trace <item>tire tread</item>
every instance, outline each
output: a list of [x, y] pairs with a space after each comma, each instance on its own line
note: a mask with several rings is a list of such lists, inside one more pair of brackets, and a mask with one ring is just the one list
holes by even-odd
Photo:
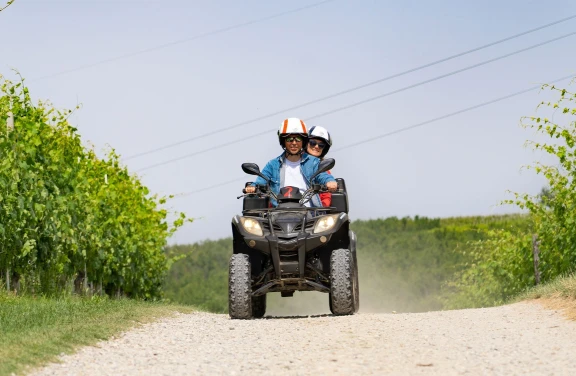
[[354, 276], [354, 265], [351, 252], [347, 249], [337, 249], [332, 252], [330, 262], [330, 275], [331, 283], [330, 300], [332, 313], [336, 315], [349, 315], [355, 312], [354, 284], [353, 280]]
[[232, 319], [248, 319], [252, 318], [251, 273], [251, 267], [248, 255], [239, 253], [231, 256], [229, 264], [229, 314]]

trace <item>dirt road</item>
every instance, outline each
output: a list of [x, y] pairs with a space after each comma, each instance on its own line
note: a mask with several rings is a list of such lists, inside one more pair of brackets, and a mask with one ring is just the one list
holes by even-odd
[[535, 304], [521, 303], [508, 306], [484, 309], [406, 314], [360, 314], [346, 317], [322, 316], [271, 317], [251, 321], [231, 320], [225, 315], [201, 313], [180, 315], [135, 329], [115, 339], [82, 349], [77, 354], [61, 357], [62, 364], [53, 364], [33, 374], [38, 375], [243, 375], [327, 375], [338, 374], [383, 375], [576, 375], [576, 323], [566, 320], [554, 311], [546, 310]]

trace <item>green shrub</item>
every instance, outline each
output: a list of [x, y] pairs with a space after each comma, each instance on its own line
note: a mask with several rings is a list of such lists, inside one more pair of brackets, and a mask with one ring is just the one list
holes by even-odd
[[550, 118], [542, 116], [524, 117], [521, 124], [526, 128], [534, 130], [549, 141], [528, 141], [527, 144], [555, 159], [557, 164], [547, 165], [539, 162], [527, 167], [546, 179], [549, 185], [538, 195], [530, 195], [522, 193], [514, 193], [514, 199], [503, 201], [528, 211], [527, 221], [520, 227], [491, 232], [487, 239], [473, 243], [473, 259], [469, 266], [447, 284], [446, 306], [451, 307], [469, 307], [493, 305], [504, 302], [535, 284], [533, 259], [532, 236], [536, 235], [539, 243], [540, 255], [539, 269], [542, 282], [549, 282], [560, 276], [572, 272], [576, 265], [576, 146], [576, 94], [550, 85], [542, 86], [558, 98], [553, 101], [544, 101], [539, 104], [539, 110], [548, 111]]

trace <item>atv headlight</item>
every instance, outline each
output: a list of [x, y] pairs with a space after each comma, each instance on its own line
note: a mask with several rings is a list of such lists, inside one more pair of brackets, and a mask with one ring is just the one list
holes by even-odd
[[241, 217], [240, 216], [240, 221], [245, 230], [249, 233], [255, 235], [260, 236], [264, 235], [260, 224], [257, 220], [251, 218]]
[[338, 215], [340, 214], [334, 214], [322, 218], [318, 220], [315, 224], [313, 232], [316, 233], [324, 232], [329, 230], [333, 228], [337, 221]]

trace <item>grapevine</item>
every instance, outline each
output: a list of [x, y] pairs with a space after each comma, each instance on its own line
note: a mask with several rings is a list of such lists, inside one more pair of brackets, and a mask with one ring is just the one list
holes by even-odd
[[149, 299], [161, 297], [161, 286], [170, 262], [164, 251], [168, 237], [189, 219], [182, 213], [171, 213], [163, 207], [169, 198], [151, 194], [138, 177], [120, 163], [119, 156], [112, 148], [103, 159], [98, 157], [93, 149], [84, 147], [77, 129], [70, 124], [68, 119], [73, 110], [58, 110], [48, 102], [33, 103], [22, 78], [17, 84], [0, 76], [0, 124], [8, 126], [0, 126], [0, 270], [6, 286], [12, 281], [12, 288], [24, 288], [35, 293], [56, 294], [68, 290], [75, 279], [95, 292]]

